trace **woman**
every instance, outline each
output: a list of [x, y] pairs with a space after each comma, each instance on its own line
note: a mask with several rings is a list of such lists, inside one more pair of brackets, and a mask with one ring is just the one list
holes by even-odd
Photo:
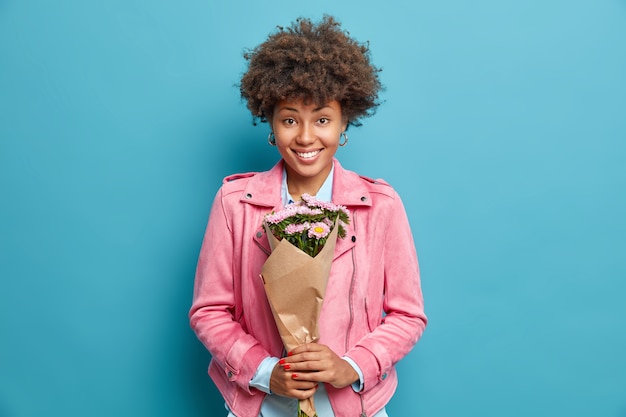
[[[262, 44], [244, 55], [250, 64], [241, 81], [241, 93], [254, 117], [271, 125], [269, 143], [277, 148], [281, 159], [270, 171], [236, 175], [226, 178], [214, 201], [199, 259], [190, 316], [191, 326], [212, 355], [209, 373], [226, 401], [230, 417], [291, 417], [296, 415], [298, 401], [313, 396], [319, 416], [387, 416], [385, 409], [397, 386], [395, 364], [411, 350], [426, 326], [416, 253], [409, 224], [400, 198], [388, 184], [381, 180], [371, 180], [344, 169], [334, 157], [338, 147], [348, 144], [346, 129], [374, 112], [381, 86], [377, 68], [371, 64], [368, 47], [349, 37], [331, 16], [316, 24], [307, 19], [299, 19], [286, 29], [280, 28]], [[259, 274], [271, 250], [262, 227], [263, 216], [306, 194], [347, 207], [352, 212], [346, 239], [338, 240], [319, 321], [320, 342], [302, 345], [285, 354]]]

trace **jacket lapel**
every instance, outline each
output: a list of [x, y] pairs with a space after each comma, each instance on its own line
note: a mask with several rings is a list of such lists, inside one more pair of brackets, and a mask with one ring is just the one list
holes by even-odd
[[371, 200], [369, 191], [360, 176], [353, 172], [344, 169], [335, 158], [334, 163], [333, 194], [332, 197], [333, 203], [347, 207], [350, 211], [350, 223], [347, 228], [345, 238], [338, 240], [335, 251], [335, 259], [353, 248], [358, 240], [357, 227], [357, 217], [359, 214], [359, 208], [365, 208], [371, 206]]
[[[263, 215], [282, 209], [281, 187], [283, 168], [283, 160], [281, 159], [275, 166], [268, 171], [259, 173], [250, 179], [242, 193], [240, 201], [244, 204], [249, 204], [259, 207], [262, 211]], [[262, 216], [256, 228], [252, 237], [259, 248], [269, 256], [271, 251], [267, 236], [262, 223]]]

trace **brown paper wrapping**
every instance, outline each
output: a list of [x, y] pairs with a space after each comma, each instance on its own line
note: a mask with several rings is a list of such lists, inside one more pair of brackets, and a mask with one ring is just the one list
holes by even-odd
[[[319, 341], [319, 332], [318, 321], [324, 298], [329, 274], [334, 254], [339, 226], [335, 224], [324, 246], [318, 255], [313, 258], [286, 240], [277, 240], [265, 224], [265, 229], [272, 251], [262, 268], [261, 277], [264, 283], [265, 290], [279, 333], [288, 352], [301, 344]], [[311, 417], [316, 415], [312, 397], [308, 399], [300, 401], [300, 409]]]

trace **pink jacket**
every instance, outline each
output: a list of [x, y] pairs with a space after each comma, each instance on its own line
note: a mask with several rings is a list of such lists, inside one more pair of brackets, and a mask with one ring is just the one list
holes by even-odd
[[[402, 202], [396, 192], [384, 181], [367, 179], [344, 169], [334, 160], [333, 202], [348, 207], [352, 215], [346, 238], [338, 240], [320, 318], [321, 343], [326, 344], [340, 356], [348, 356], [358, 364], [364, 375], [364, 389], [358, 394], [350, 387], [336, 389], [327, 384], [329, 399], [337, 417], [351, 417], [372, 415], [384, 407], [393, 394], [397, 385], [397, 376], [394, 365], [410, 351], [421, 335], [426, 325], [417, 259], [411, 232]], [[283, 349], [264, 291], [259, 271], [271, 251], [262, 226], [263, 215], [281, 208], [281, 186], [283, 165], [282, 161], [267, 172], [236, 175], [226, 178], [214, 201], [198, 262], [192, 307], [189, 314], [191, 326], [213, 357], [208, 372], [233, 413], [240, 417], [257, 417], [265, 394], [248, 385], [261, 361], [268, 356], [280, 357]]]

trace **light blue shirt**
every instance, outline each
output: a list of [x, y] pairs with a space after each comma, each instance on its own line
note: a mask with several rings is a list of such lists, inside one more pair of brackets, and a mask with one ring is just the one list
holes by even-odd
[[[297, 417], [298, 401], [295, 399], [272, 394], [270, 387], [271, 374], [279, 358], [273, 357], [267, 357], [262, 361], [257, 370], [249, 385], [262, 391], [268, 394], [264, 399], [259, 417]], [[319, 384], [318, 388], [314, 395], [314, 402], [318, 416], [323, 417], [334, 417], [334, 413], [331, 406], [324, 384]], [[319, 200], [324, 201], [331, 202], [332, 198], [332, 187], [334, 172], [334, 164], [328, 176], [315, 197]], [[355, 392], [360, 392], [363, 388], [363, 375], [361, 370], [353, 360], [347, 357], [343, 357], [355, 370], [359, 376], [359, 380], [351, 385]], [[283, 176], [281, 190], [283, 206], [294, 201], [288, 191], [286, 170], [283, 170]], [[384, 408], [372, 417], [388, 417]], [[236, 417], [230, 411], [228, 417]]]

